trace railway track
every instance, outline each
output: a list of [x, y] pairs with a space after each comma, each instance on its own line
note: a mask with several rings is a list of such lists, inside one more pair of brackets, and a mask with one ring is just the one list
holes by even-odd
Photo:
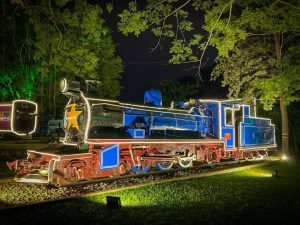
[[127, 175], [119, 177], [108, 178], [69, 184], [60, 187], [44, 184], [38, 184], [18, 183], [10, 179], [0, 180], [0, 210], [1, 210], [49, 202], [64, 200], [74, 198], [78, 198], [87, 195], [92, 195], [125, 189], [130, 188], [135, 188], [146, 185], [167, 182], [174, 180], [183, 180], [209, 176], [232, 172], [262, 165], [274, 161], [274, 159], [270, 160], [258, 161], [234, 161], [211, 164], [197, 165], [191, 168], [181, 169], [174, 169], [167, 171], [154, 171], [141, 175]]

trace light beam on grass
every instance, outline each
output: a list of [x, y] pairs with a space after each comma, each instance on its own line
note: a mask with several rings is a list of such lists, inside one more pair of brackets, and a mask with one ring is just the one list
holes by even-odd
[[250, 177], [272, 177], [272, 172], [271, 172], [267, 170], [261, 169], [254, 169], [256, 170], [250, 169], [252, 170], [248, 170], [242, 171], [241, 170], [240, 175]]

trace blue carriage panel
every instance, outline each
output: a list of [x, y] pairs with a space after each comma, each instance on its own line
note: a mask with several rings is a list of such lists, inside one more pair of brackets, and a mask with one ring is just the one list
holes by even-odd
[[171, 128], [176, 128], [176, 120], [174, 118], [170, 118], [164, 117], [153, 116], [152, 118], [152, 122], [151, 127], [157, 129], [160, 127], [162, 128], [160, 129]]
[[124, 108], [124, 110], [125, 114], [129, 115], [133, 115], [140, 116], [138, 115], [143, 116], [149, 116], [150, 114], [150, 112], [142, 109], [132, 108]]
[[221, 132], [221, 137], [226, 140], [226, 147], [229, 148], [234, 148], [235, 146], [235, 133], [233, 108], [233, 106], [235, 105], [226, 103], [227, 104], [222, 104], [221, 109], [221, 127], [222, 125]]
[[244, 105], [243, 108], [243, 113], [244, 117], [249, 117], [250, 115], [250, 106], [248, 105]]
[[234, 128], [232, 127], [228, 127], [226, 128], [222, 128], [222, 138], [223, 136], [226, 141], [226, 148], [234, 148], [235, 146], [234, 142], [235, 138], [234, 133]]
[[124, 125], [123, 123], [124, 126], [128, 126], [138, 117], [135, 115], [131, 115], [125, 114], [124, 117], [124, 121], [123, 119]]
[[134, 129], [134, 138], [145, 138], [145, 130], [143, 129]]
[[207, 126], [209, 121], [209, 120], [210, 119], [205, 116], [196, 116], [195, 118], [198, 124], [201, 124], [203, 126]]
[[259, 145], [271, 145], [275, 144], [274, 133], [275, 131], [274, 126], [264, 127], [260, 127], [254, 126], [247, 124], [243, 124], [242, 122], [241, 127], [241, 136], [240, 138], [241, 142], [241, 146], [243, 147]]
[[142, 139], [145, 138], [145, 129], [130, 129], [132, 128], [128, 129], [128, 131], [132, 138], [138, 139]]
[[210, 134], [212, 133], [209, 122], [209, 119], [206, 117], [197, 116], [196, 118], [197, 124], [197, 131], [201, 133], [202, 135], [206, 134]]
[[[177, 119], [177, 128], [185, 130], [196, 131], [197, 129], [197, 122], [195, 118], [195, 116], [190, 116], [188, 115], [184, 117], [185, 119]], [[182, 118], [183, 118], [183, 117], [179, 117]]]
[[113, 145], [106, 148], [100, 149], [100, 159], [99, 170], [109, 169], [118, 167], [119, 163], [119, 145]]
[[232, 127], [234, 126], [233, 121], [234, 121], [233, 116], [233, 109], [232, 105], [230, 106], [223, 106], [222, 104], [221, 117], [221, 123], [222, 127]]
[[270, 119], [258, 118], [245, 117], [243, 122], [246, 124], [248, 124], [254, 126], [262, 127], [265, 126], [269, 126], [271, 125], [271, 121]]
[[211, 103], [207, 103], [207, 108], [211, 111], [212, 115], [211, 114], [212, 118], [212, 129], [211, 133], [213, 133], [216, 137], [220, 138], [219, 133], [219, 107], [218, 103], [213, 102]]
[[175, 114], [173, 113], [166, 113], [162, 112], [161, 115], [161, 116], [169, 118], [175, 118]]
[[257, 126], [263, 126], [261, 127], [265, 126], [263, 127], [267, 126], [270, 126], [271, 124], [271, 120], [269, 119], [256, 118], [256, 122]]
[[256, 122], [257, 122], [256, 118], [251, 118], [247, 117], [243, 119], [245, 120], [243, 122], [246, 124], [253, 125], [251, 126], [256, 126]]
[[269, 144], [271, 145], [275, 145], [276, 144], [275, 141], [275, 126], [270, 126], [266, 128], [264, 128], [265, 138], [269, 140]]

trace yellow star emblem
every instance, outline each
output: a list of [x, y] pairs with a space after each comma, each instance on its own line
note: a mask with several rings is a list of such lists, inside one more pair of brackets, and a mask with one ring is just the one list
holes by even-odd
[[69, 105], [67, 106], [72, 108], [71, 109], [69, 112], [66, 112], [67, 116], [67, 127], [68, 131], [69, 129], [73, 124], [73, 127], [77, 128], [79, 130], [78, 122], [77, 120], [78, 116], [83, 112], [81, 111], [76, 111], [76, 107], [75, 109], [76, 104], [71, 104], [73, 105]]

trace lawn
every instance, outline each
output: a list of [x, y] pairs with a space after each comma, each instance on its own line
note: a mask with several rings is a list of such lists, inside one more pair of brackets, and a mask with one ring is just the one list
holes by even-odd
[[[1, 211], [0, 224], [19, 224], [30, 221], [35, 224], [42, 224], [46, 221], [51, 221], [51, 224], [229, 224], [296, 224], [300, 218], [300, 164], [277, 162], [270, 165], [222, 175], [188, 180], [149, 185], [137, 188], [84, 197], [79, 199], [56, 202]], [[117, 210], [106, 209], [106, 195], [121, 197], [122, 208]], [[272, 172], [276, 169], [279, 177], [271, 177]]]

